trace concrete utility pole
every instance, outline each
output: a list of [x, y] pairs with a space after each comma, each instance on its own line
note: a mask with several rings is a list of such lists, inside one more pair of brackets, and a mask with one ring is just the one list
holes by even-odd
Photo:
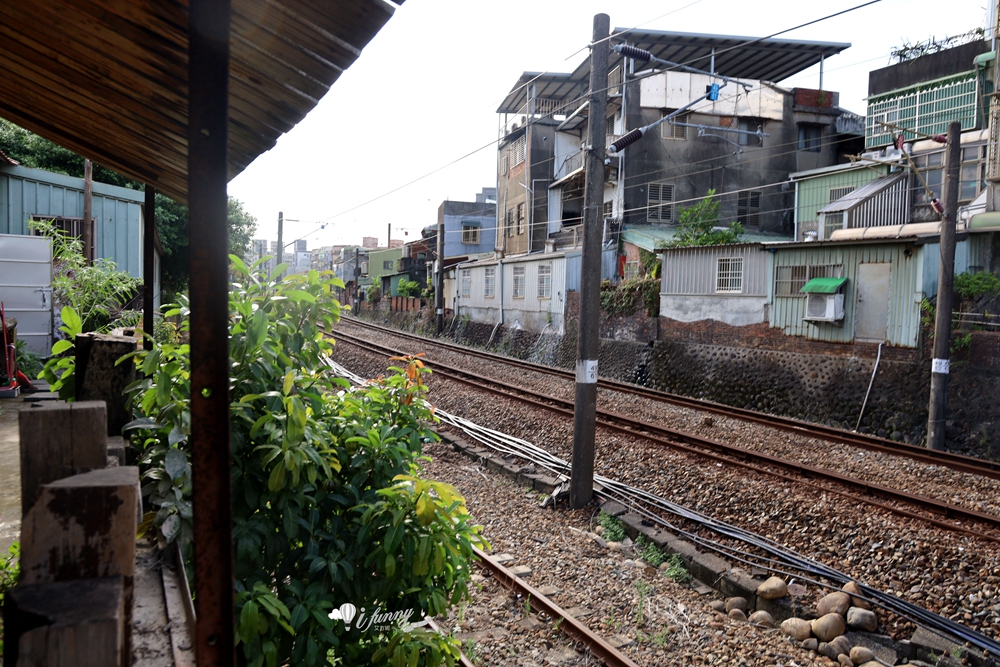
[[589, 147], [586, 154], [585, 195], [580, 311], [578, 326], [578, 356], [576, 364], [576, 385], [572, 461], [570, 489], [570, 506], [575, 509], [587, 505], [593, 498], [593, 482], [599, 340], [601, 250], [602, 219], [605, 166], [605, 123], [607, 92], [609, 47], [607, 41], [610, 25], [609, 15], [598, 14], [594, 16], [591, 52], [590, 88], [591, 92], [588, 126]]
[[444, 235], [445, 231], [444, 218], [444, 212], [442, 212], [440, 220], [437, 227], [437, 258], [435, 282], [435, 304], [437, 320], [437, 335], [440, 336], [443, 332], [444, 292], [444, 274], [443, 265], [445, 242]]
[[91, 247], [93, 243], [91, 223], [92, 215], [92, 187], [93, 183], [92, 172], [92, 163], [89, 159], [85, 159], [84, 168], [84, 209], [82, 227], [81, 231], [83, 247], [83, 252], [86, 264], [91, 264]]
[[930, 449], [943, 451], [945, 438], [945, 422], [947, 411], [947, 386], [949, 372], [956, 228], [961, 157], [960, 126], [959, 122], [952, 122], [949, 126], [947, 138], [946, 162], [947, 170], [945, 184], [945, 219], [941, 222], [940, 243], [940, 256], [929, 407], [927, 444]]
[[283, 212], [279, 212], [278, 217], [278, 229], [277, 248], [276, 265], [283, 263]]

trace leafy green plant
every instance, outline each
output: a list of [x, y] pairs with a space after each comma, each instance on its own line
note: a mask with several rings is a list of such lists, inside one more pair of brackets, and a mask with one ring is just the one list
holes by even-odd
[[57, 392], [61, 400], [70, 401], [75, 400], [75, 341], [78, 334], [83, 333], [83, 324], [81, 319], [74, 309], [65, 305], [60, 312], [63, 323], [58, 329], [67, 337], [54, 343], [52, 349], [52, 355], [46, 363], [39, 377], [50, 383], [50, 391]]
[[105, 258], [100, 258], [88, 265], [84, 258], [82, 242], [55, 226], [54, 221], [29, 221], [29, 227], [35, 232], [52, 240], [53, 248], [53, 297], [55, 304], [71, 307], [79, 316], [82, 322], [82, 331], [105, 331], [114, 327], [125, 313], [124, 306], [137, 292], [142, 283], [127, 272], [118, 270], [114, 262]]
[[18, 369], [26, 376], [30, 378], [38, 377], [44, 365], [39, 355], [26, 347], [26, 341], [19, 338], [16, 342], [16, 364]]
[[600, 512], [598, 519], [599, 524], [604, 528], [603, 537], [605, 540], [619, 542], [625, 539], [626, 535], [624, 524], [616, 517], [604, 512]]
[[379, 303], [382, 297], [381, 288], [376, 286], [368, 290], [366, 295], [366, 299], [369, 304], [374, 305]]
[[667, 555], [653, 543], [643, 536], [639, 536], [636, 543], [638, 545], [640, 558], [645, 562], [654, 567], [658, 567], [659, 565], [667, 560]]
[[664, 572], [664, 576], [673, 580], [679, 583], [684, 583], [691, 580], [691, 576], [687, 570], [679, 554], [672, 554], [667, 559], [668, 567]]
[[[321, 665], [330, 657], [348, 664], [454, 664], [459, 654], [458, 642], [417, 627], [348, 625], [330, 612], [349, 602], [372, 617], [375, 610], [409, 612], [409, 621], [440, 614], [467, 597], [473, 545], [486, 546], [454, 487], [420, 478], [418, 468], [423, 441], [437, 437], [426, 426], [433, 418], [423, 378], [428, 371], [418, 358], [400, 358], [387, 377], [358, 389], [329, 373], [324, 361], [333, 344], [324, 334], [339, 320], [340, 308], [333, 290], [343, 284], [328, 271], [280, 277], [288, 265], [279, 265], [267, 276], [231, 256], [236, 282], [230, 292], [231, 421], [237, 636], [248, 666]], [[190, 364], [187, 344], [165, 344], [131, 354], [143, 377], [130, 388], [136, 419], [128, 427], [143, 470], [143, 492], [156, 511], [144, 519], [164, 540], [189, 545], [192, 533], [190, 494]], [[186, 304], [180, 303], [164, 315], [183, 318], [182, 333], [188, 329]]]
[[995, 296], [1000, 294], [1000, 278], [990, 272], [981, 272], [974, 274], [963, 272], [955, 277], [954, 288], [965, 301], [975, 301], [984, 296]]
[[646, 600], [653, 589], [644, 579], [637, 579], [635, 583], [637, 594], [637, 603], [634, 611], [636, 623], [636, 627], [642, 627], [645, 623]]
[[660, 282], [658, 278], [641, 276], [619, 282], [615, 284], [607, 280], [602, 281], [600, 295], [602, 312], [608, 317], [620, 317], [633, 315], [638, 303], [642, 303], [648, 316], [654, 317], [658, 315], [659, 307]]
[[476, 641], [467, 638], [462, 644], [462, 650], [467, 658], [474, 663], [480, 659], [479, 652], [479, 647]]
[[397, 290], [400, 296], [405, 297], [419, 296], [421, 290], [421, 286], [419, 282], [402, 279], [397, 286]]
[[[9, 547], [7, 556], [0, 556], [0, 606], [3, 605], [4, 597], [7, 591], [17, 584], [20, 572], [19, 564], [20, 550], [20, 546], [17, 541]], [[3, 619], [0, 617], [0, 654], [2, 654], [3, 648]]]
[[667, 245], [677, 247], [716, 245], [738, 243], [745, 230], [739, 222], [733, 222], [723, 228], [720, 217], [720, 202], [715, 196], [716, 190], [710, 189], [705, 197], [694, 205], [681, 210], [678, 229], [672, 240]]

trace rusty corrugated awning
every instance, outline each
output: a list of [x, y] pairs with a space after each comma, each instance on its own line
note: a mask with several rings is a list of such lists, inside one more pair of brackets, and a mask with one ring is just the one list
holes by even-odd
[[[0, 3], [0, 35], [5, 43], [0, 55], [0, 116], [139, 182], [146, 183], [181, 203], [187, 203], [188, 3], [182, 0], [31, 0]], [[318, 0], [232, 0], [228, 164], [230, 180], [306, 115], [393, 14], [396, 5], [382, 0], [330, 1]]]

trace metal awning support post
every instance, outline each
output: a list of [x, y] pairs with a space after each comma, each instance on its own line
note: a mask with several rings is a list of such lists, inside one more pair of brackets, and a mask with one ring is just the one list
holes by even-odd
[[197, 621], [195, 644], [198, 665], [233, 666], [235, 657], [233, 591], [230, 422], [229, 418], [228, 245], [227, 203], [228, 93], [230, 46], [230, 0], [191, 0], [189, 11], [189, 99], [188, 160], [191, 331], [191, 393], [195, 584]]
[[143, 235], [143, 320], [142, 330], [145, 334], [143, 342], [144, 349], [151, 350], [154, 327], [154, 296], [155, 234], [155, 189], [146, 183], [145, 188], [145, 201], [143, 213], [144, 228]]

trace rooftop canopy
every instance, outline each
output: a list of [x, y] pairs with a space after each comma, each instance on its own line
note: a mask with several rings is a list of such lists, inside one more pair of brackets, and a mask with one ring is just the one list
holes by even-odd
[[[849, 43], [823, 42], [708, 34], [616, 28], [610, 40], [611, 44], [627, 43], [651, 52], [654, 57], [705, 70], [710, 70], [713, 49], [715, 53], [715, 71], [730, 77], [780, 82], [850, 47]], [[589, 80], [589, 56], [572, 73], [524, 72], [498, 108], [497, 113], [525, 113], [525, 105], [532, 86], [536, 98], [570, 100], [583, 96], [587, 91]], [[612, 53], [609, 67], [613, 69], [620, 57]]]
[[[188, 39], [188, 2], [184, 0], [107, 0], [103, 2], [77, 2], [73, 0], [36, 0], [0, 3], [0, 35], [6, 45], [0, 54], [0, 116], [135, 180], [148, 184], [179, 202], [187, 203]], [[315, 0], [232, 0], [228, 149], [228, 178], [233, 178], [306, 115], [392, 15], [396, 6], [383, 0], [323, 3]]]

